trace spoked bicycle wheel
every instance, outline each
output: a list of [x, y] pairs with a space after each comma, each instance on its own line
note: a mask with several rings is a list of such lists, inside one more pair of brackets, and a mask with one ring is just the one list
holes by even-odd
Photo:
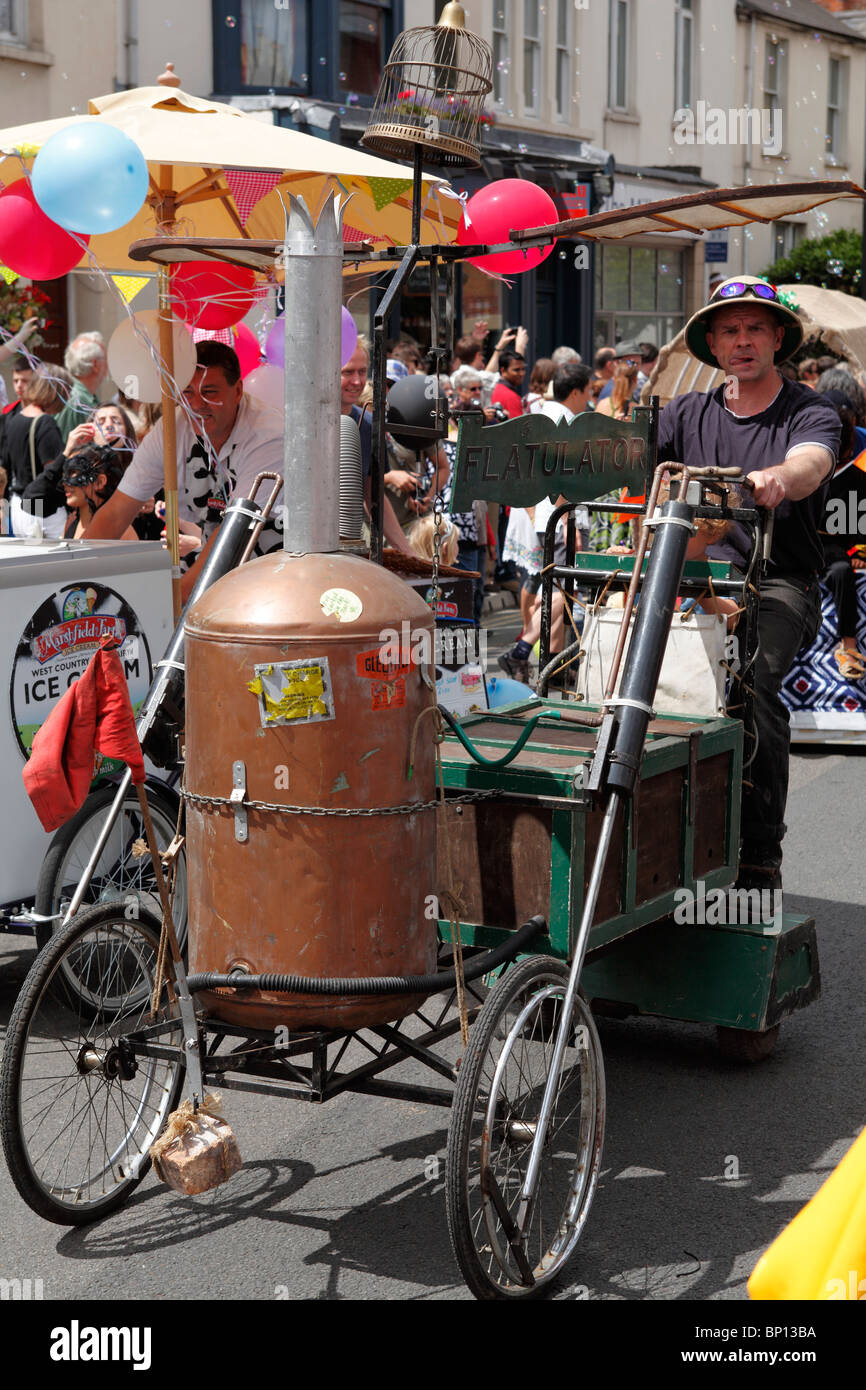
[[[183, 1032], [173, 991], [170, 958], [156, 1019], [150, 1013], [159, 940], [160, 922], [146, 914], [129, 921], [116, 903], [84, 909], [37, 955], [12, 1012], [0, 1076], [0, 1133], [9, 1170], [18, 1191], [32, 1209], [48, 1220], [71, 1225], [85, 1224], [120, 1207], [147, 1172], [149, 1150], [178, 1101], [183, 1078]], [[146, 1056], [129, 1036], [147, 1029], [147, 1044], [163, 1055]], [[87, 1004], [83, 1002], [80, 982], [86, 986]]]
[[[149, 854], [137, 853], [146, 834], [136, 792], [130, 788], [97, 864], [82, 905], [118, 900], [161, 916], [158, 892]], [[46, 916], [64, 913], [84, 873], [118, 788], [108, 784], [90, 795], [79, 812], [57, 831], [50, 844], [41, 868], [35, 903], [36, 913]], [[174, 838], [177, 820], [176, 803], [168, 792], [162, 793], [149, 783], [146, 792], [159, 851], [165, 850]], [[183, 948], [187, 930], [188, 897], [185, 853], [181, 850], [176, 867], [173, 915], [179, 943]], [[40, 949], [52, 935], [52, 924], [41, 924], [35, 929]], [[59, 922], [54, 922], [53, 930], [59, 930]]]
[[468, 1286], [479, 1299], [537, 1297], [549, 1292], [573, 1254], [589, 1212], [598, 1179], [604, 1128], [604, 1075], [600, 1044], [592, 1016], [582, 996], [576, 999], [533, 1205], [522, 1240], [515, 1223], [547, 1079], [552, 1067], [555, 1041], [568, 975], [567, 966], [554, 960], [534, 957], [507, 971], [486, 1002], [474, 1026], [458, 1077], [448, 1143], [446, 1192], [449, 1228], [455, 1254]]

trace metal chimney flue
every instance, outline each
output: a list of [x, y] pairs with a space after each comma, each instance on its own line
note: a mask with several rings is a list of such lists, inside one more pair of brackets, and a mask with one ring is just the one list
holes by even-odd
[[342, 206], [339, 196], [330, 194], [315, 221], [302, 197], [290, 196], [283, 253], [285, 309], [285, 373], [284, 500], [286, 522], [283, 534], [284, 550], [294, 554], [337, 552], [340, 548], [339, 505], [341, 321], [342, 283]]

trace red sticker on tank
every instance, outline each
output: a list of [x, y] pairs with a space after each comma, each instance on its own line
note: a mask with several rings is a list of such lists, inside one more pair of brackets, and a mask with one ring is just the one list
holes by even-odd
[[356, 671], [358, 676], [375, 680], [392, 682], [409, 674], [412, 668], [411, 660], [405, 663], [391, 661], [383, 658], [383, 648], [377, 648], [356, 655]]
[[371, 688], [372, 692], [371, 706], [372, 710], [400, 707], [404, 707], [406, 703], [406, 690], [405, 681], [401, 676], [394, 680], [384, 681], [374, 681]]

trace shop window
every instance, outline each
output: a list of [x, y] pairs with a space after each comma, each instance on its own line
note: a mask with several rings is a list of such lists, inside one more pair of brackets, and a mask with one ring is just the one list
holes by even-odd
[[338, 79], [342, 91], [351, 91], [371, 96], [376, 93], [387, 56], [386, 47], [387, 38], [386, 23], [390, 6], [367, 1], [366, 3], [339, 3], [340, 47], [340, 64]]
[[213, 0], [214, 82], [217, 91], [228, 93], [260, 92], [305, 94], [326, 101], [343, 102], [351, 92], [363, 106], [372, 104], [393, 39], [403, 25], [403, 0]]

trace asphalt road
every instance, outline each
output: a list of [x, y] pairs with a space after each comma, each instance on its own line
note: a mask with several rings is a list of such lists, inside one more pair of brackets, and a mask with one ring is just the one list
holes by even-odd
[[[814, 915], [819, 925], [823, 997], [784, 1024], [777, 1052], [761, 1065], [744, 1069], [721, 1060], [707, 1028], [649, 1020], [600, 1023], [607, 1076], [608, 1122], [601, 1181], [568, 1286], [557, 1297], [611, 1300], [737, 1300], [746, 1298], [746, 1280], [759, 1254], [825, 1178], [863, 1125], [861, 1020], [866, 869], [859, 823], [865, 765], [858, 752], [816, 753], [793, 756], [785, 881], [787, 907]], [[228, 1185], [198, 1199], [178, 1197], [149, 1175], [124, 1209], [94, 1226], [70, 1230], [44, 1223], [21, 1202], [0, 1163], [0, 1278], [42, 1279], [45, 1299], [292, 1299], [435, 1300], [468, 1298], [451, 1255], [445, 1220], [443, 1177], [448, 1112], [398, 1100], [344, 1095], [321, 1107], [230, 1093], [225, 1108], [241, 1146], [245, 1167]], [[0, 938], [0, 1026], [4, 1027], [33, 953], [30, 938]]]

